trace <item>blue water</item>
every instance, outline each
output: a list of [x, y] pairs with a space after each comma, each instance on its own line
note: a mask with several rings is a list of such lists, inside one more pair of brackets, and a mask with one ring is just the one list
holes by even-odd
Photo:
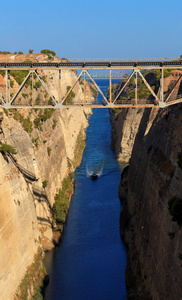
[[[86, 147], [83, 156], [82, 162], [75, 175], [75, 192], [71, 204], [61, 246], [46, 254], [45, 262], [50, 279], [50, 283], [46, 290], [45, 300], [123, 300], [126, 294], [125, 279], [126, 251], [120, 237], [119, 228], [119, 217], [121, 209], [121, 205], [118, 196], [118, 189], [120, 178], [121, 170], [110, 147], [111, 139], [111, 129], [109, 113], [107, 109], [94, 109], [93, 114], [89, 120], [89, 126], [87, 130]], [[87, 175], [93, 170], [100, 173], [101, 176], [96, 181], [92, 181]]]

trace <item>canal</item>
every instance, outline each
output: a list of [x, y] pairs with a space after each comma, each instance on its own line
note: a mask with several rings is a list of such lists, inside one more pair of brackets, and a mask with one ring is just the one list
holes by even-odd
[[[119, 230], [119, 217], [121, 209], [121, 205], [118, 196], [118, 189], [120, 180], [121, 168], [115, 159], [115, 157], [110, 147], [111, 141], [111, 132], [110, 117], [108, 109], [93, 109], [93, 114], [89, 119], [89, 126], [86, 132], [86, 147], [83, 156], [82, 162], [75, 175], [75, 192], [71, 203], [66, 225], [61, 246], [51, 251], [46, 253], [45, 262], [48, 274], [50, 275], [50, 283], [46, 289], [45, 300], [120, 300], [125, 299], [126, 294], [125, 279], [125, 270], [127, 254], [124, 246], [121, 240]], [[91, 180], [88, 175], [93, 171], [97, 172], [100, 177], [96, 180]], [[104, 87], [101, 89], [106, 92]]]

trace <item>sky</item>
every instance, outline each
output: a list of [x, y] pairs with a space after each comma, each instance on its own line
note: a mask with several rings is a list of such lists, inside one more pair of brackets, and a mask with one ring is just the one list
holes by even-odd
[[94, 0], [90, 1], [82, 0], [53, 0], [49, 1], [37, 0], [12, 0], [10, 1], [1, 1], [0, 36], [0, 50], [13, 52], [18, 51], [22, 51], [27, 54], [30, 49], [34, 49], [34, 53], [38, 53], [43, 49], [49, 49], [55, 51], [57, 56], [68, 58], [159, 58], [169, 57], [174, 58], [179, 57], [182, 53], [182, 0], [155, 0], [151, 1], [137, 0]]

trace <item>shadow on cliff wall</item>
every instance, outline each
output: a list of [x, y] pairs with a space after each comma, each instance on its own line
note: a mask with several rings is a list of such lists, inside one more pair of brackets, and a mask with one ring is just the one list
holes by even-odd
[[[34, 198], [35, 202], [36, 207], [37, 205], [41, 206], [41, 209], [38, 214], [37, 219], [41, 225], [44, 222], [50, 224], [52, 224], [49, 216], [48, 215], [48, 210], [52, 212], [52, 208], [47, 196], [46, 193], [45, 189], [42, 188], [38, 186], [35, 185], [32, 187], [33, 193]], [[36, 202], [39, 202], [37, 203], [36, 205]]]

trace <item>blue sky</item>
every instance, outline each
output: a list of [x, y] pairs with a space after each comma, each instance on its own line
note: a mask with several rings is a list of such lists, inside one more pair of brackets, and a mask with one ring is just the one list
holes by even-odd
[[83, 1], [67, 0], [63, 1], [54, 0], [50, 1], [34, 0], [27, 1], [17, 0], [2, 1], [1, 6], [0, 31], [0, 50], [13, 51], [22, 51], [27, 54], [29, 49], [34, 49], [34, 53], [40, 52], [41, 49], [49, 49], [54, 50], [59, 57], [74, 58], [129, 58], [138, 57], [142, 58], [159, 57], [179, 57], [182, 53], [182, 0], [152, 0], [154, 1], [135, 0], [126, 1], [120, 0], [101, 0]]

